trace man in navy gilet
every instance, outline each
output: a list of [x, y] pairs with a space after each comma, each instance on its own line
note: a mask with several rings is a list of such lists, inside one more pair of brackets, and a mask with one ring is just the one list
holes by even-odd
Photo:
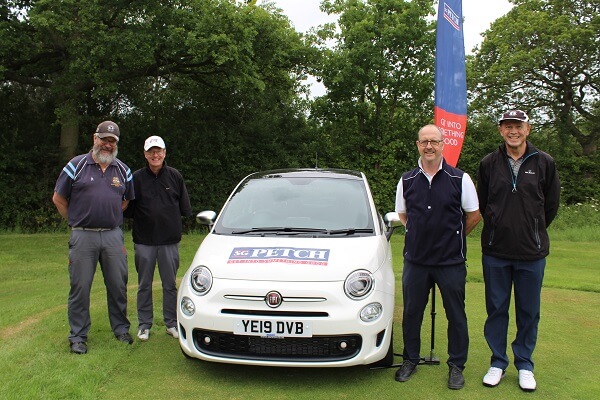
[[421, 326], [430, 291], [434, 284], [439, 287], [448, 323], [448, 360], [449, 372], [448, 385], [449, 389], [461, 389], [464, 385], [463, 369], [467, 360], [469, 341], [467, 321], [465, 309], [466, 261], [466, 237], [481, 219], [476, 189], [468, 174], [447, 164], [442, 155], [444, 143], [442, 130], [434, 125], [427, 125], [420, 129], [416, 143], [420, 155], [417, 168], [403, 174], [397, 188], [396, 209], [402, 222], [406, 228], [402, 282], [403, 292], [403, 364], [396, 373], [395, 379], [400, 382], [408, 381], [420, 362]]

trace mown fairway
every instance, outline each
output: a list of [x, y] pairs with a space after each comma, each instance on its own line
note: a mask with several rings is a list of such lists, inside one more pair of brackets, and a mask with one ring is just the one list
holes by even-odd
[[[436, 323], [435, 353], [443, 362], [438, 366], [421, 366], [415, 376], [407, 383], [394, 382], [395, 369], [371, 370], [363, 367], [337, 369], [260, 368], [200, 362], [184, 358], [176, 341], [165, 334], [161, 318], [161, 289], [157, 274], [154, 289], [155, 322], [149, 342], [124, 345], [114, 339], [108, 323], [105, 292], [100, 271], [96, 275], [92, 296], [92, 325], [88, 355], [78, 356], [68, 353], [66, 303], [68, 291], [67, 248], [68, 234], [0, 234], [0, 399], [135, 399], [195, 398], [208, 399], [386, 399], [417, 398], [488, 399], [492, 398], [589, 399], [600, 398], [600, 383], [597, 378], [597, 368], [600, 363], [600, 263], [597, 243], [554, 240], [546, 271], [539, 339], [535, 355], [538, 390], [533, 394], [524, 393], [518, 388], [516, 371], [511, 367], [501, 385], [493, 389], [483, 387], [480, 380], [488, 367], [489, 352], [482, 335], [485, 316], [479, 245], [476, 235], [469, 239], [469, 276], [467, 304], [471, 341], [469, 360], [465, 371], [466, 385], [460, 392], [446, 389], [447, 369], [446, 364], [445, 318], [438, 295]], [[401, 352], [401, 269], [402, 237], [396, 234], [393, 239], [397, 285], [397, 296], [395, 350]], [[130, 262], [129, 311], [133, 335], [137, 326], [135, 302], [137, 276], [133, 267], [133, 247], [128, 232], [126, 236]], [[181, 245], [182, 265], [179, 276], [183, 274], [203, 236], [186, 235]], [[423, 329], [422, 355], [429, 355], [431, 319], [428, 310]]]

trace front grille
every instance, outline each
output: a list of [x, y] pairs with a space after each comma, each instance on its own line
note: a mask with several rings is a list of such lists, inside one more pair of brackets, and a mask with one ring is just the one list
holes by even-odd
[[[320, 336], [316, 336], [309, 338], [267, 338], [251, 336], [236, 335], [229, 333], [195, 329], [193, 333], [194, 343], [197, 349], [206, 354], [221, 357], [262, 360], [304, 362], [335, 361], [347, 360], [355, 356], [361, 351], [362, 339], [360, 335]], [[341, 349], [340, 343], [346, 343], [345, 348]], [[211, 338], [209, 343], [204, 339], [207, 337]]]
[[275, 316], [280, 316], [301, 318], [308, 317], [327, 317], [330, 315], [326, 312], [297, 311], [289, 311], [267, 310], [257, 310], [235, 309], [222, 309], [221, 312], [222, 314], [243, 315], [268, 316], [270, 317]]

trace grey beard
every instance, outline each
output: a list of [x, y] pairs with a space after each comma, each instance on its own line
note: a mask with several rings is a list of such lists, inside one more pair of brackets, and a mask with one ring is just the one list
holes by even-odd
[[93, 151], [94, 158], [98, 163], [103, 164], [108, 164], [112, 163], [117, 156], [118, 152], [118, 149], [115, 149], [113, 153], [109, 155], [105, 155], [101, 153], [99, 149], [94, 148]]

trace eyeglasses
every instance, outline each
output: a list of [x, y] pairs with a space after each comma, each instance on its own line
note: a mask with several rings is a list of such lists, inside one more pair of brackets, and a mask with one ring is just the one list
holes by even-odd
[[432, 147], [437, 147], [444, 141], [442, 140], [418, 140], [417, 143], [419, 145], [422, 147], [427, 147], [430, 143]]
[[146, 154], [154, 156], [155, 155], [160, 155], [164, 153], [164, 149], [159, 149], [161, 150], [150, 150], [146, 151]]

